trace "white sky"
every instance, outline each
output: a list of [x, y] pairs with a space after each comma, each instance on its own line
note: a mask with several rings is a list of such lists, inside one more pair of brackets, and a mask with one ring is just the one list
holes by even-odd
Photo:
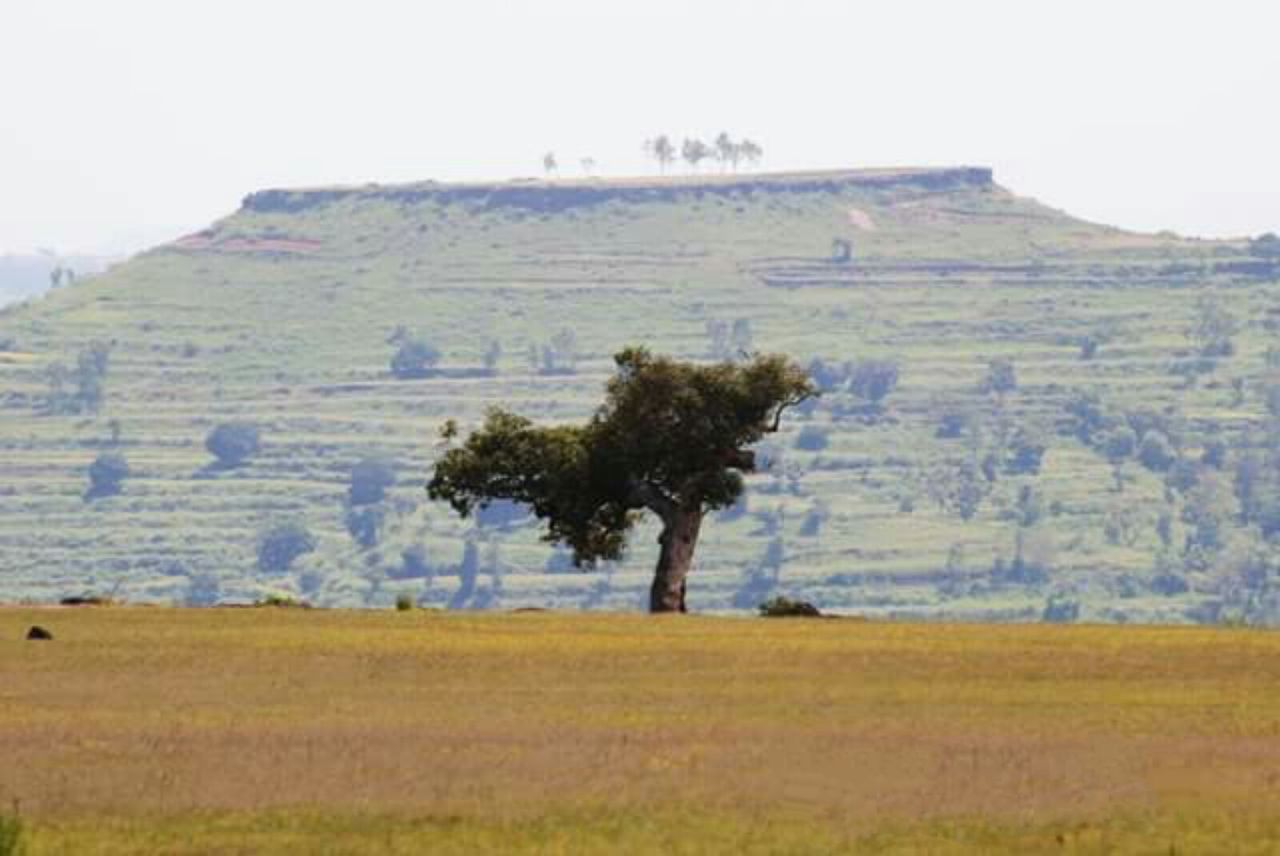
[[543, 151], [555, 150], [567, 174], [588, 154], [606, 175], [652, 171], [640, 153], [641, 140], [658, 132], [710, 136], [723, 129], [761, 141], [768, 169], [903, 165], [986, 164], [1006, 186], [1081, 216], [1138, 229], [1221, 236], [1280, 230], [1280, 3], [1275, 0], [968, 0], [721, 2], [717, 0], [450, 0], [333, 2], [329, 0], [1, 0], [0, 5], [0, 251], [42, 246], [87, 250], [132, 249], [203, 225], [233, 210], [246, 192], [270, 186], [536, 175]]

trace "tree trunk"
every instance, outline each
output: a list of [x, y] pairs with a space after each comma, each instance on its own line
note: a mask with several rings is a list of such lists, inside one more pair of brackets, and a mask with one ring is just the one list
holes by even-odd
[[701, 510], [675, 509], [665, 517], [663, 530], [659, 539], [660, 553], [651, 590], [650, 613], [686, 612], [685, 594], [686, 578], [691, 568], [703, 515]]

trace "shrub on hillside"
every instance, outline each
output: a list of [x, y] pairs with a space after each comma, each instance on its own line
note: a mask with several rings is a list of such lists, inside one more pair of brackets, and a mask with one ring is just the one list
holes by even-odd
[[108, 368], [111, 346], [101, 342], [95, 342], [78, 352], [75, 369], [68, 369], [64, 364], [56, 363], [48, 368], [46, 375], [48, 386], [47, 407], [50, 413], [63, 414], [96, 413], [102, 404], [105, 392], [105, 379]]
[[821, 392], [826, 393], [836, 392], [847, 384], [853, 370], [853, 366], [850, 362], [840, 363], [828, 363], [820, 358], [815, 358], [807, 365], [807, 371], [811, 379]]
[[1197, 301], [1191, 325], [1186, 332], [1187, 338], [1197, 347], [1200, 354], [1207, 358], [1231, 356], [1234, 352], [1234, 336], [1241, 330], [1241, 325], [1234, 313], [1227, 309], [1223, 302], [1211, 295], [1204, 295]]
[[350, 474], [348, 497], [350, 504], [354, 506], [380, 502], [384, 498], [386, 489], [395, 484], [395, 466], [385, 458], [371, 457], [363, 459], [354, 465]]
[[264, 596], [255, 601], [253, 606], [261, 608], [309, 609], [311, 609], [311, 604], [287, 594], [273, 593]]
[[419, 338], [406, 338], [401, 340], [390, 362], [390, 369], [394, 377], [401, 379], [418, 379], [430, 376], [441, 357], [440, 351], [426, 340]]
[[1008, 473], [1016, 475], [1034, 475], [1039, 473], [1043, 458], [1048, 448], [1047, 438], [1038, 429], [1022, 426], [1017, 429], [1010, 443], [1009, 450], [1009, 459], [1006, 466]]
[[530, 345], [530, 359], [534, 368], [539, 374], [551, 376], [571, 375], [575, 373], [579, 357], [576, 334], [571, 328], [564, 328], [555, 334], [548, 343], [540, 349], [535, 345]]
[[1271, 259], [1280, 259], [1280, 237], [1274, 233], [1265, 233], [1250, 241], [1249, 246], [1250, 253], [1257, 257]]
[[1078, 619], [1080, 612], [1079, 602], [1064, 596], [1055, 594], [1049, 597], [1042, 613], [1042, 621], [1046, 623], [1073, 623]]
[[257, 549], [257, 561], [259, 569], [263, 571], [280, 573], [288, 570], [296, 559], [315, 550], [317, 545], [315, 539], [306, 527], [299, 523], [289, 522], [271, 527], [259, 535]]
[[824, 525], [830, 517], [830, 507], [825, 501], [818, 500], [809, 510], [802, 522], [799, 533], [802, 537], [819, 537]]
[[950, 408], [942, 412], [939, 418], [938, 426], [935, 431], [935, 437], [939, 439], [955, 439], [960, 437], [978, 421], [977, 416], [972, 410], [959, 408]]
[[485, 374], [489, 376], [496, 376], [498, 372], [498, 365], [501, 358], [503, 349], [499, 341], [493, 339], [483, 355], [483, 364]]
[[883, 401], [897, 386], [899, 379], [899, 365], [893, 360], [865, 360], [859, 362], [854, 366], [849, 383], [849, 390], [860, 398], [878, 408], [882, 405]]
[[184, 603], [188, 606], [198, 607], [211, 606], [217, 603], [221, 596], [221, 585], [219, 580], [214, 574], [202, 573], [197, 575], [190, 577], [184, 597]]
[[1120, 426], [1111, 432], [1104, 441], [1102, 450], [1108, 460], [1114, 463], [1119, 463], [1135, 454], [1137, 447], [1137, 437], [1135, 432], [1127, 426]]
[[1005, 358], [997, 358], [989, 361], [986, 373], [981, 384], [982, 392], [993, 393], [1001, 397], [1017, 389], [1016, 369], [1012, 360]]
[[1166, 597], [1174, 597], [1188, 592], [1190, 587], [1187, 581], [1182, 575], [1170, 570], [1166, 570], [1156, 575], [1151, 579], [1150, 587], [1153, 592]]
[[1177, 459], [1177, 454], [1167, 438], [1162, 432], [1155, 430], [1149, 430], [1144, 435], [1138, 450], [1138, 460], [1146, 468], [1155, 472], [1166, 472]]
[[809, 602], [790, 599], [784, 596], [778, 595], [762, 603], [758, 607], [759, 612], [762, 617], [821, 617], [822, 614], [818, 608]]
[[421, 545], [412, 545], [401, 552], [401, 564], [388, 570], [388, 576], [393, 579], [413, 579], [430, 577], [431, 573], [426, 548]]
[[805, 425], [798, 434], [795, 441], [796, 448], [806, 451], [820, 451], [826, 448], [828, 444], [828, 434], [825, 428], [815, 425]]
[[346, 528], [353, 539], [360, 547], [369, 548], [377, 546], [381, 533], [382, 527], [385, 521], [385, 509], [379, 505], [374, 504], [349, 508], [345, 517]]
[[129, 467], [123, 455], [113, 452], [99, 454], [89, 467], [88, 472], [90, 484], [84, 496], [85, 501], [117, 495], [121, 492], [123, 483], [129, 474]]
[[217, 467], [224, 469], [239, 467], [260, 450], [260, 435], [257, 426], [245, 423], [224, 423], [217, 426], [206, 436], [205, 447], [217, 460]]

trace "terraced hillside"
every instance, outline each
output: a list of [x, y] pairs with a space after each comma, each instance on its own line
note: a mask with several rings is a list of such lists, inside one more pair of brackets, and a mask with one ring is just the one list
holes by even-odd
[[[654, 555], [650, 529], [639, 535], [626, 562], [590, 575], [578, 573], [515, 511], [474, 526], [426, 502], [422, 489], [446, 417], [471, 424], [496, 403], [543, 421], [582, 419], [596, 403], [616, 348], [632, 342], [693, 359], [758, 348], [820, 361], [829, 395], [788, 422], [767, 449], [773, 468], [752, 480], [747, 501], [707, 528], [690, 594], [695, 609], [748, 608], [775, 591], [805, 597], [831, 609], [880, 614], [1036, 619], [1177, 620], [1267, 616], [1272, 568], [1265, 521], [1236, 499], [1235, 464], [1266, 451], [1268, 348], [1280, 302], [1280, 267], [1264, 241], [1213, 242], [1134, 234], [1079, 221], [1002, 188], [981, 168], [480, 185], [434, 184], [262, 191], [205, 231], [146, 253], [104, 275], [0, 315], [0, 599], [47, 599], [88, 592], [145, 600], [245, 600], [276, 591], [330, 604], [387, 604], [398, 594], [451, 605], [639, 607]], [[283, 520], [303, 524], [316, 545], [281, 572], [258, 567], [258, 535]], [[217, 424], [256, 425], [261, 449], [238, 467], [215, 467], [204, 438]], [[398, 481], [378, 503], [349, 505], [352, 465], [370, 456], [391, 459]], [[118, 494], [86, 498], [89, 464], [114, 452], [126, 457], [130, 474]], [[397, 348], [421, 339], [440, 351], [440, 363], [405, 379], [388, 370]]]

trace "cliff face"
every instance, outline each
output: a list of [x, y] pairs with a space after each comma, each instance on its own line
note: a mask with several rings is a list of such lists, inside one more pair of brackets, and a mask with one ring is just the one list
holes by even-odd
[[511, 208], [540, 213], [551, 213], [615, 202], [633, 203], [676, 202], [692, 198], [746, 196], [775, 193], [837, 193], [850, 189], [875, 189], [898, 188], [939, 192], [994, 187], [992, 169], [977, 167], [790, 173], [751, 176], [744, 175], [641, 179], [612, 182], [584, 180], [553, 182], [528, 180], [502, 183], [450, 184], [427, 182], [404, 185], [303, 189], [268, 189], [248, 195], [243, 202], [243, 210], [261, 213], [291, 213], [356, 198], [410, 204], [471, 202], [486, 208]]

